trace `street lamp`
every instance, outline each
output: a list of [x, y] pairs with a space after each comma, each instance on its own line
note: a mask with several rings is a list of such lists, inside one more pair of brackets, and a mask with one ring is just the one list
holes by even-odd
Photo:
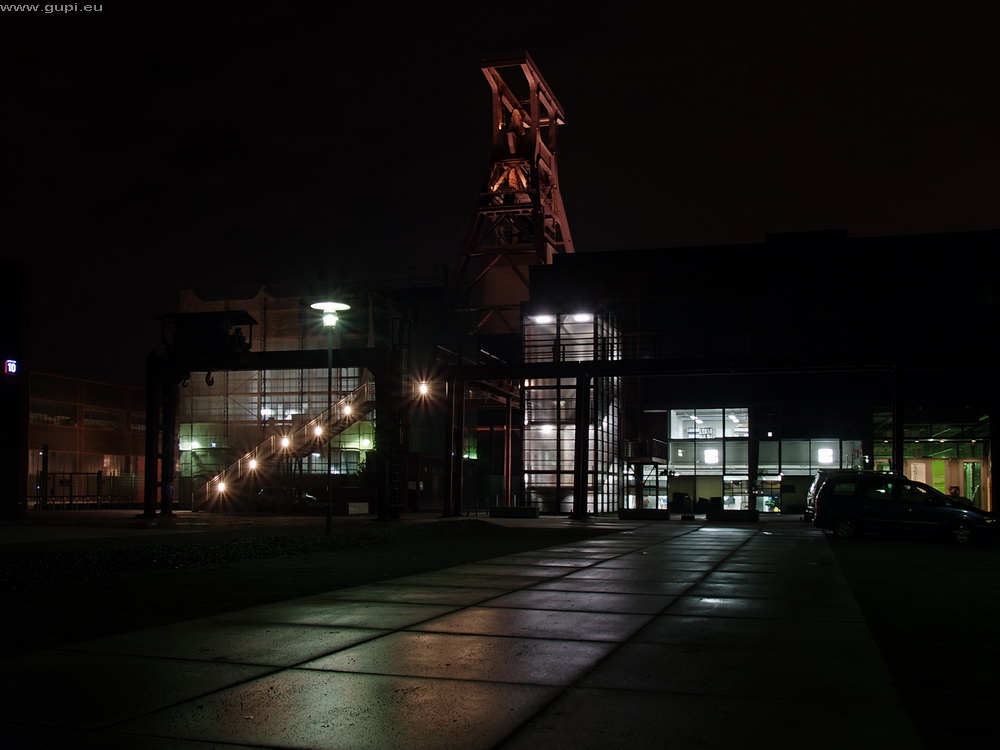
[[[332, 388], [333, 366], [333, 330], [339, 319], [337, 313], [350, 308], [348, 304], [331, 301], [312, 303], [311, 307], [322, 313], [322, 324], [327, 330], [327, 361], [328, 367], [326, 420], [328, 425], [332, 426]], [[327, 430], [326, 471], [327, 510], [326, 533], [332, 533], [332, 437]]]

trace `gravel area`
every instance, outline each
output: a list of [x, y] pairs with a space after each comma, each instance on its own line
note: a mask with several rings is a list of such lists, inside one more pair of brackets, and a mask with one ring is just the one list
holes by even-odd
[[231, 538], [207, 540], [196, 535], [167, 542], [119, 545], [88, 545], [79, 549], [55, 549], [4, 554], [0, 568], [0, 590], [8, 591], [55, 584], [125, 577], [148, 571], [177, 570], [252, 560], [283, 558], [306, 554], [365, 548], [407, 542], [453, 539], [474, 536], [491, 536], [515, 533], [508, 529], [482, 520], [464, 519], [400, 525], [374, 523], [337, 528], [329, 535], [317, 531], [241, 536]]
[[512, 528], [477, 519], [440, 519], [411, 522], [352, 521], [337, 525], [329, 536], [320, 529], [249, 527], [149, 535], [148, 529], [115, 530], [115, 536], [84, 539], [73, 538], [34, 544], [2, 544], [0, 552], [0, 657], [65, 646], [91, 639], [215, 615], [284, 600], [571, 542], [609, 533], [607, 528]]

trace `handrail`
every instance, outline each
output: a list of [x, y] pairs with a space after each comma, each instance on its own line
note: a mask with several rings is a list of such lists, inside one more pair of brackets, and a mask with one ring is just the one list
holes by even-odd
[[[213, 482], [217, 484], [241, 479], [256, 468], [250, 463], [266, 460], [284, 450], [289, 454], [316, 439], [318, 427], [327, 441], [345, 430], [370, 410], [370, 406], [364, 409], [356, 408], [368, 404], [373, 404], [375, 400], [375, 384], [369, 381], [338, 401], [313, 419], [286, 435], [271, 435], [193, 491], [192, 507], [206, 503], [209, 499], [209, 488]], [[199, 492], [204, 496], [196, 502], [194, 498]]]

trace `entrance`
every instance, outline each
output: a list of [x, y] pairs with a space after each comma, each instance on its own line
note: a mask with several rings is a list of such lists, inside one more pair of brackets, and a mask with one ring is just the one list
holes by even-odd
[[975, 507], [990, 510], [990, 501], [987, 488], [983, 486], [983, 459], [933, 458], [911, 458], [904, 461], [904, 474], [909, 478], [929, 485], [945, 494], [956, 495], [968, 499]]

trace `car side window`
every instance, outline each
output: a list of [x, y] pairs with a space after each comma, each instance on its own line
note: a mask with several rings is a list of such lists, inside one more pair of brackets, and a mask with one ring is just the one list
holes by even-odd
[[857, 489], [857, 483], [854, 481], [832, 481], [829, 495], [837, 497], [854, 497]]
[[932, 504], [932, 496], [928, 488], [921, 485], [910, 483], [897, 483], [896, 490], [898, 499], [909, 504], [924, 505], [928, 505]]
[[892, 484], [883, 479], [870, 479], [865, 483], [864, 496], [869, 500], [884, 502], [888, 502], [893, 499], [892, 488]]

